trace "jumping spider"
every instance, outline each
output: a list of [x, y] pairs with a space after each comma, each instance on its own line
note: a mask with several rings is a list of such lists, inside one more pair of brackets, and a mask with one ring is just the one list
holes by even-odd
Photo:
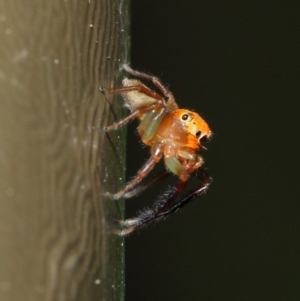
[[[193, 199], [205, 193], [211, 183], [211, 179], [207, 173], [200, 168], [204, 163], [203, 159], [197, 152], [207, 140], [211, 137], [212, 133], [207, 123], [197, 113], [184, 109], [179, 109], [173, 95], [161, 82], [158, 78], [131, 69], [128, 65], [122, 66], [126, 72], [135, 77], [146, 80], [152, 81], [158, 92], [150, 89], [140, 81], [136, 79], [123, 78], [123, 87], [115, 89], [101, 88], [104, 91], [115, 94], [121, 94], [125, 101], [125, 105], [131, 112], [129, 116], [103, 129], [106, 131], [116, 130], [135, 118], [139, 120], [138, 132], [143, 143], [150, 147], [151, 156], [138, 172], [136, 176], [121, 190], [114, 194], [106, 194], [116, 201], [123, 197], [130, 198], [140, 193], [157, 182], [165, 178], [170, 174], [168, 171], [178, 176], [179, 180], [178, 184], [162, 199], [155, 203], [154, 209], [148, 209], [140, 213], [137, 217], [118, 222], [123, 229], [117, 233], [122, 236], [142, 227], [152, 221], [165, 217], [178, 210]], [[143, 185], [137, 186], [149, 173], [160, 160], [163, 156], [166, 170], [160, 173], [150, 182]], [[180, 196], [184, 191], [190, 175], [195, 172], [201, 183], [197, 188], [180, 198]]]

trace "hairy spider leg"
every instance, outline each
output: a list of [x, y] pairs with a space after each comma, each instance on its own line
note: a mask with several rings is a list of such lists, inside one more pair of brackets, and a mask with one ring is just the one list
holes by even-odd
[[175, 101], [174, 97], [171, 91], [166, 88], [162, 83], [159, 78], [156, 78], [158, 77], [148, 75], [148, 74], [133, 70], [133, 69], [126, 64], [124, 64], [123, 67], [124, 70], [130, 74], [137, 77], [144, 78], [148, 80], [153, 82], [153, 83], [164, 95], [166, 97], [170, 100], [168, 101]]
[[150, 158], [142, 167], [137, 173], [137, 174], [122, 190], [115, 194], [112, 194], [108, 193], [105, 195], [112, 197], [113, 200], [118, 200], [122, 197], [129, 191], [134, 188], [137, 184], [145, 178], [153, 168], [160, 160], [162, 156], [162, 151], [160, 146], [158, 146], [154, 149], [153, 153]]
[[153, 209], [147, 209], [139, 212], [138, 216], [136, 218], [128, 219], [123, 221], [119, 221], [119, 224], [124, 228], [117, 233], [121, 236], [126, 235], [146, 225], [153, 220], [160, 219], [159, 215], [163, 213], [170, 203], [171, 204], [183, 191], [186, 186], [187, 182], [180, 181], [168, 194], [167, 196], [164, 195], [162, 200], [157, 202]]
[[[147, 107], [135, 110], [127, 119], [119, 121], [118, 123], [114, 124], [108, 128], [108, 130], [117, 128], [123, 125], [131, 119], [135, 118], [138, 110], [138, 114], [145, 114], [145, 115], [139, 126], [139, 129], [141, 137], [144, 142], [147, 140], [151, 140], [155, 133], [161, 121], [164, 117], [166, 113], [166, 109], [162, 108], [158, 110], [156, 108], [161, 106], [155, 104]], [[142, 168], [138, 172], [131, 182], [130, 182], [120, 191], [114, 194], [106, 193], [106, 196], [108, 196], [115, 200], [120, 199], [126, 193], [132, 189], [149, 174], [149, 173], [161, 158], [163, 154], [163, 145], [157, 144], [153, 145], [151, 150], [152, 154], [150, 158]]]
[[132, 120], [138, 117], [140, 113], [140, 110], [137, 110], [135, 111], [123, 119], [119, 121], [112, 124], [113, 125], [103, 127], [104, 131], [108, 132], [109, 131], [116, 130], [125, 125]]
[[156, 103], [145, 108], [143, 108], [137, 109], [130, 114], [126, 117], [119, 121], [109, 126], [105, 126], [103, 129], [107, 132], [109, 131], [116, 130], [125, 125], [132, 120], [136, 118], [142, 114], [149, 112], [156, 108], [157, 107]]
[[164, 170], [160, 172], [150, 181], [149, 182], [139, 186], [136, 188], [124, 194], [124, 198], [128, 199], [138, 195], [152, 186], [162, 181], [168, 177], [170, 175], [172, 175], [166, 170]]
[[142, 212], [135, 218], [125, 220], [119, 222], [124, 228], [117, 233], [121, 236], [124, 236], [136, 230], [141, 228], [151, 222], [164, 218], [180, 209], [194, 199], [204, 194], [208, 189], [213, 179], [203, 170], [201, 170], [201, 174], [198, 173], [197, 176], [200, 179], [201, 183], [199, 186], [182, 199], [172, 205], [168, 207], [183, 191], [186, 185], [186, 182], [179, 182], [176, 187], [166, 198], [161, 201], [152, 209], [146, 210]]
[[116, 130], [125, 125], [132, 120], [136, 118], [142, 114], [150, 111], [154, 109], [158, 105], [165, 106], [165, 102], [163, 98], [160, 95], [153, 91], [144, 87], [144, 86], [137, 85], [135, 86], [126, 87], [114, 89], [101, 87], [99, 89], [103, 92], [107, 91], [112, 94], [116, 94], [127, 93], [132, 91], [136, 91], [144, 94], [157, 100], [157, 102], [156, 103], [145, 108], [141, 108], [137, 109], [134, 111], [129, 115], [123, 119], [109, 126], [104, 127], [104, 130], [108, 132], [109, 131]]
[[106, 91], [106, 89], [109, 93], [116, 94], [126, 93], [129, 92], [136, 91], [144, 94], [155, 99], [163, 101], [164, 100], [162, 96], [156, 93], [155, 91], [148, 89], [145, 87], [141, 85], [134, 85], [136, 86], [131, 86], [113, 89], [111, 88], [106, 88], [100, 87], [101, 91]]

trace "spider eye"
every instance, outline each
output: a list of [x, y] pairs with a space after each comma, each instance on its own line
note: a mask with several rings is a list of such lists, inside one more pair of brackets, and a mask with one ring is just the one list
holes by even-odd
[[197, 131], [196, 134], [197, 139], [199, 136], [200, 138], [201, 132], [201, 131]]
[[209, 140], [207, 136], [208, 135], [204, 135], [200, 140], [200, 143], [204, 143], [208, 141]]
[[184, 114], [183, 116], [182, 114], [182, 120], [187, 120], [189, 116], [188, 114]]

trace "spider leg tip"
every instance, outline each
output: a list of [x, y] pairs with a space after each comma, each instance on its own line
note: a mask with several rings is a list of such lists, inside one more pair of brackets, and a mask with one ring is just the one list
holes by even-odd
[[103, 192], [103, 196], [111, 200], [116, 200], [118, 199], [114, 196], [116, 195], [109, 192], [105, 192], [104, 194]]
[[124, 220], [116, 219], [114, 219], [114, 224], [118, 226], [123, 227], [124, 225]]
[[115, 229], [114, 230], [113, 228], [112, 233], [119, 236], [124, 237], [125, 235], [123, 230]]
[[126, 236], [130, 233], [134, 231], [134, 228], [128, 228], [124, 227], [125, 225], [124, 220], [114, 220], [115, 224], [119, 227], [121, 227], [121, 229], [112, 229], [112, 233], [117, 235], [121, 237], [125, 237]]
[[128, 235], [129, 234], [135, 230], [133, 229], [121, 229], [123, 230], [119, 230], [117, 234], [122, 237], [124, 237]]
[[125, 64], [127, 63], [123, 64], [122, 68], [126, 71], [130, 70], [129, 71], [133, 70], [132, 69], [129, 65], [130, 64]]

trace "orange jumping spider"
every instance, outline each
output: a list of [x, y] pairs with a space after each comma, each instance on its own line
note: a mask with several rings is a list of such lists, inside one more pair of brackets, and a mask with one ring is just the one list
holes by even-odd
[[[140, 81], [136, 79], [123, 78], [123, 87], [115, 89], [101, 88], [104, 91], [115, 94], [122, 94], [125, 100], [125, 106], [130, 110], [131, 114], [118, 122], [104, 128], [105, 131], [116, 130], [135, 118], [139, 120], [138, 132], [143, 143], [150, 147], [151, 157], [142, 167], [134, 178], [121, 190], [114, 194], [108, 194], [112, 199], [117, 200], [123, 197], [128, 198], [132, 197], [138, 194], [155, 183], [167, 177], [169, 171], [178, 176], [179, 182], [163, 199], [155, 203], [154, 209], [148, 209], [140, 213], [137, 217], [119, 222], [122, 228], [118, 233], [122, 236], [142, 227], [152, 221], [165, 217], [178, 210], [193, 199], [205, 193], [211, 183], [211, 179], [207, 173], [203, 170], [199, 170], [204, 163], [203, 159], [197, 152], [207, 140], [211, 137], [212, 133], [207, 123], [197, 113], [184, 109], [179, 109], [173, 95], [161, 82], [158, 78], [131, 69], [128, 65], [123, 65], [124, 70], [133, 76], [142, 79], [151, 81], [157, 89], [157, 93], [149, 88]], [[149, 173], [160, 160], [163, 156], [166, 170], [157, 175], [155, 179], [148, 184], [137, 186]], [[197, 188], [180, 198], [181, 195], [184, 191], [190, 175], [196, 171], [201, 183]]]

